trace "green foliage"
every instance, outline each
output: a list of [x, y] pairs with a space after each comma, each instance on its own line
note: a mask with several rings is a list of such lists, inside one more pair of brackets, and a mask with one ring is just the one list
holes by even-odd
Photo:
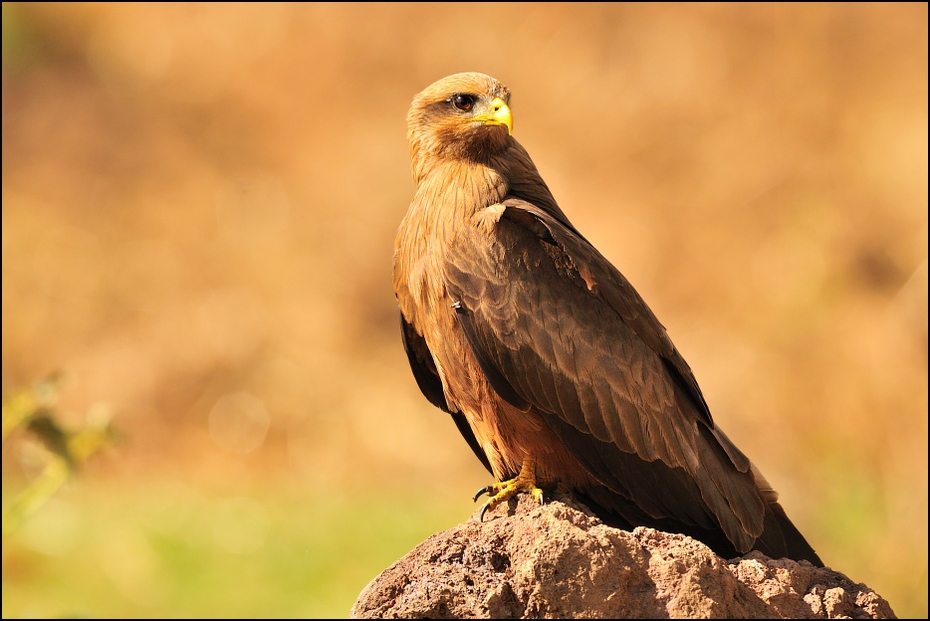
[[109, 424], [109, 416], [105, 414], [92, 417], [84, 428], [74, 431], [65, 430], [59, 422], [56, 407], [59, 378], [53, 375], [30, 389], [15, 392], [4, 402], [2, 410], [2, 437], [4, 445], [20, 428], [39, 441], [44, 449], [39, 452], [40, 471], [34, 480], [3, 509], [2, 526], [4, 537], [18, 530], [26, 520], [46, 504], [62, 487], [76, 469], [101, 448], [110, 444], [114, 437]]
[[[54, 501], [55, 509], [30, 522], [4, 547], [3, 616], [184, 617], [346, 617], [358, 594], [372, 578], [435, 531], [462, 521], [470, 507], [464, 497], [452, 503], [423, 491], [401, 498], [385, 493], [324, 493], [304, 488], [275, 485], [233, 497], [176, 482], [151, 481], [115, 489], [112, 484], [88, 479], [77, 495], [73, 489]], [[54, 545], [41, 539], [51, 532], [68, 534]]]

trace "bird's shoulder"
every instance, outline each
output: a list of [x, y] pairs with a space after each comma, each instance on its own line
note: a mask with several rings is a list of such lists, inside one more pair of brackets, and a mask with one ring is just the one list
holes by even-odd
[[[456, 296], [509, 324], [517, 322], [516, 314], [539, 310], [539, 303], [567, 304], [570, 299], [604, 316], [616, 316], [622, 324], [624, 337], [639, 341], [665, 364], [675, 382], [679, 384], [703, 418], [712, 424], [710, 412], [691, 369], [672, 342], [664, 326], [625, 276], [580, 233], [557, 206], [541, 205], [520, 196], [507, 195], [504, 200], [476, 213], [472, 227], [465, 227], [455, 237], [447, 253], [444, 267], [446, 286]], [[577, 321], [575, 317], [561, 314], [562, 323]], [[585, 330], [585, 326], [578, 325], [574, 329]]]

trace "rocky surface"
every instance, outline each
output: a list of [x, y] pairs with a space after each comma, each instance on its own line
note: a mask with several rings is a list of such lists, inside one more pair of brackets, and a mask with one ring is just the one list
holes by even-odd
[[780, 618], [895, 618], [889, 604], [871, 589], [831, 570], [785, 559], [772, 560], [757, 552], [729, 561], [716, 556], [706, 545], [685, 536], [638, 527], [632, 533], [607, 526], [570, 498], [558, 498], [541, 507], [522, 497], [487, 514], [484, 523], [477, 522], [477, 512], [466, 523], [433, 535], [374, 579], [362, 592], [352, 610], [352, 618], [552, 618], [680, 618], [685, 617]]

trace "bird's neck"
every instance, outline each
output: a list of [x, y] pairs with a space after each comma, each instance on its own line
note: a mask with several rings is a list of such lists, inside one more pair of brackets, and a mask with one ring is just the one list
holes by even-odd
[[478, 163], [454, 160], [439, 163], [418, 179], [418, 190], [399, 228], [394, 251], [394, 286], [403, 312], [408, 321], [415, 324], [418, 305], [433, 306], [441, 296], [443, 289], [437, 276], [445, 259], [445, 253], [462, 227], [470, 226], [477, 212], [502, 201], [508, 190], [508, 184], [502, 174], [490, 167]]
[[456, 227], [470, 223], [474, 214], [489, 206], [501, 202], [509, 191], [509, 183], [503, 174], [496, 168], [472, 161], [454, 160], [436, 166], [420, 180], [408, 217], [420, 220], [425, 227], [426, 236], [449, 240], [455, 233]]

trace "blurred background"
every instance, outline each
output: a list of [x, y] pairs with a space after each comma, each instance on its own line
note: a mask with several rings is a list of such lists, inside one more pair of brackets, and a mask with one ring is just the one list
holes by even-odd
[[[390, 276], [393, 238], [413, 193], [403, 119], [414, 93], [456, 71], [485, 71], [511, 87], [516, 132], [573, 223], [638, 287], [694, 370], [716, 419], [780, 492], [785, 509], [828, 565], [873, 588], [902, 616], [927, 616], [927, 5], [147, 5], [2, 4], [2, 389], [6, 397], [60, 371], [56, 416], [65, 430], [83, 429], [108, 417], [120, 440], [89, 458], [74, 478], [3, 540], [2, 616], [345, 616], [366, 582], [429, 535], [466, 520], [475, 508], [469, 495], [490, 480], [452, 424], [420, 395], [403, 354]], [[4, 507], [40, 475], [44, 449], [22, 428], [3, 442]]]

